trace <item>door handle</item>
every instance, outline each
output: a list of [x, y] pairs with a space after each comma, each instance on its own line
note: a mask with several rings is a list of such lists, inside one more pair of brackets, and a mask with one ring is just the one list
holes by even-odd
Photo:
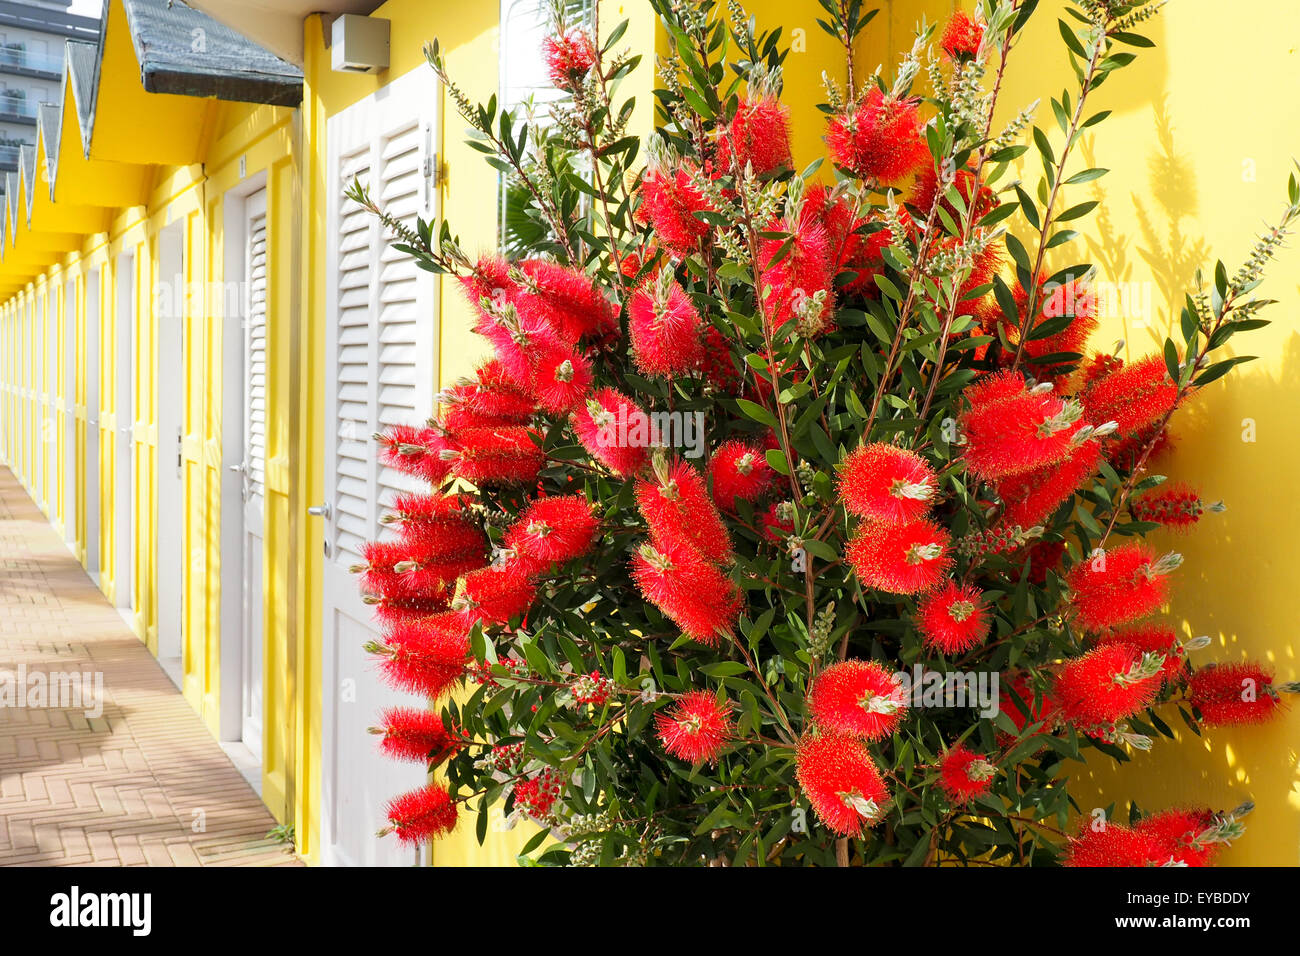
[[323, 505], [310, 507], [306, 510], [309, 516], [323, 517], [328, 520], [331, 515], [331, 507], [327, 504], [321, 504]]
[[235, 473], [242, 474], [246, 473], [246, 465], [242, 464], [228, 465], [228, 470]]

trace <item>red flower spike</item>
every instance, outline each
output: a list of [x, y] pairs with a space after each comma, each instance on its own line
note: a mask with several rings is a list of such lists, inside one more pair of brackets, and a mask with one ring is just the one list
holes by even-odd
[[1103, 821], [1099, 830], [1086, 823], [1079, 835], [1068, 840], [1063, 865], [1069, 867], [1140, 867], [1164, 865], [1170, 858], [1163, 839], [1157, 833], [1137, 831], [1113, 822]]
[[1163, 682], [1167, 684], [1176, 683], [1182, 678], [1186, 652], [1176, 632], [1168, 625], [1150, 623], [1118, 628], [1098, 638], [1095, 646], [1123, 644], [1133, 647], [1142, 652], [1149, 652], [1164, 655], [1165, 659], [1160, 671]]
[[652, 165], [643, 178], [638, 191], [638, 203], [633, 217], [639, 222], [650, 226], [658, 243], [678, 257], [685, 257], [696, 251], [709, 230], [707, 223], [696, 217], [695, 213], [715, 211], [713, 207], [693, 183], [690, 168], [685, 166], [669, 172]]
[[871, 741], [883, 739], [894, 732], [907, 710], [906, 693], [895, 675], [874, 661], [846, 660], [832, 665], [820, 673], [812, 682], [807, 697], [809, 712], [820, 728], [826, 732], [862, 738]]
[[927, 646], [947, 655], [963, 653], [986, 639], [990, 628], [990, 618], [980, 590], [968, 585], [962, 585], [950, 580], [940, 589], [923, 598], [918, 609], [917, 626]]
[[669, 709], [655, 715], [657, 735], [670, 755], [693, 764], [715, 764], [734, 728], [729, 705], [725, 701], [719, 703], [712, 692], [701, 690], [685, 694]]
[[382, 654], [381, 673], [387, 682], [395, 688], [438, 700], [463, 678], [470, 654], [468, 633], [470, 625], [464, 615], [456, 612], [445, 612], [393, 627], [376, 650]]
[[372, 729], [372, 733], [381, 734], [380, 748], [384, 755], [392, 759], [434, 766], [448, 758], [460, 748], [461, 744], [438, 713], [429, 710], [406, 707], [387, 708], [382, 714], [379, 727]]
[[765, 539], [778, 544], [784, 544], [789, 536], [794, 533], [793, 506], [789, 501], [772, 503], [765, 512], [760, 523]]
[[1089, 420], [1099, 424], [1109, 421], [1116, 421], [1115, 437], [1123, 438], [1157, 422], [1173, 409], [1178, 399], [1178, 387], [1169, 379], [1163, 356], [1152, 355], [1096, 378], [1080, 395]]
[[1204, 867], [1212, 865], [1222, 846], [1220, 841], [1203, 839], [1203, 835], [1214, 826], [1214, 813], [1207, 808], [1191, 809], [1172, 808], [1143, 818], [1133, 829], [1145, 838], [1153, 838], [1173, 862], [1191, 867]]
[[526, 567], [518, 562], [509, 561], [502, 565], [493, 565], [473, 571], [465, 576], [463, 590], [452, 606], [464, 610], [470, 622], [481, 621], [486, 624], [504, 625], [527, 611], [536, 597], [536, 587], [529, 581]]
[[539, 444], [534, 439], [535, 431], [521, 426], [512, 426], [487, 429], [471, 429], [456, 435], [456, 450], [446, 453], [452, 464], [452, 471], [455, 476], [476, 485], [490, 487], [529, 484], [535, 481], [544, 461], [544, 456]]
[[583, 338], [602, 340], [618, 333], [618, 311], [586, 274], [579, 270], [543, 260], [530, 259], [518, 264], [523, 276], [515, 302], [521, 318], [536, 318], [545, 322], [561, 340], [573, 345]]
[[1030, 390], [1018, 372], [1007, 370], [982, 379], [964, 391], [968, 408], [957, 419], [966, 441], [963, 459], [970, 470], [984, 480], [994, 480], [1059, 463], [1068, 458], [1078, 443], [1074, 438], [1084, 425], [1081, 407], [1075, 401], [1062, 399], [1042, 384]]
[[985, 27], [983, 22], [975, 19], [965, 12], [958, 9], [951, 17], [940, 39], [940, 47], [951, 60], [962, 62], [976, 58], [984, 37]]
[[532, 503], [506, 532], [503, 545], [514, 551], [517, 562], [531, 575], [537, 575], [557, 564], [562, 564], [581, 556], [591, 548], [599, 525], [589, 502], [582, 495], [544, 497]]
[[712, 455], [709, 468], [714, 501], [724, 512], [736, 514], [736, 501], [741, 500], [752, 502], [757, 501], [771, 486], [775, 478], [775, 473], [767, 461], [765, 451], [755, 444], [737, 439], [732, 439], [719, 446]]
[[743, 596], [734, 582], [687, 544], [671, 544], [658, 549], [649, 545], [640, 546], [633, 559], [632, 575], [644, 597], [657, 607], [689, 637], [707, 646], [716, 646], [723, 636], [732, 635], [743, 605]]
[[1002, 520], [1006, 525], [1019, 525], [1024, 530], [1042, 524], [1065, 500], [1069, 498], [1097, 472], [1101, 462], [1101, 443], [1095, 439], [1089, 439], [1066, 449], [1063, 460], [1041, 468], [1008, 476], [995, 482], [995, 488], [1004, 505]]
[[[920, 167], [909, 202], [919, 212], [922, 223], [926, 220], [937, 196], [941, 196], [946, 187], [940, 191], [938, 176], [933, 162], [926, 162]], [[972, 212], [973, 221], [977, 222], [994, 209], [999, 204], [992, 190], [981, 180]], [[955, 186], [963, 202], [969, 207], [971, 203], [971, 194], [976, 178], [969, 166], [957, 171], [951, 185]], [[957, 223], [963, 222], [964, 214], [960, 212], [946, 199], [939, 198], [940, 207]]]
[[929, 153], [922, 132], [917, 100], [893, 98], [873, 87], [850, 114], [840, 114], [832, 118], [828, 126], [826, 140], [833, 162], [852, 172], [856, 178], [875, 180], [882, 183], [895, 183], [905, 178], [926, 163]]
[[723, 565], [732, 559], [732, 543], [726, 526], [708, 494], [703, 477], [690, 465], [678, 458], [667, 465], [662, 475], [657, 475], [653, 481], [643, 480], [636, 482], [636, 498], [638, 507], [649, 529], [653, 542], [661, 551], [683, 546], [693, 548], [707, 561]]
[[629, 398], [613, 388], [601, 388], [573, 412], [572, 421], [576, 435], [587, 452], [616, 474], [627, 476], [638, 474], [649, 461], [648, 449], [654, 440], [651, 420], [645, 411]]
[[1131, 543], [1089, 556], [1072, 567], [1066, 576], [1066, 582], [1072, 593], [1070, 601], [1083, 628], [1094, 632], [1139, 620], [1155, 612], [1166, 600], [1168, 589], [1166, 573], [1177, 566], [1178, 555], [1158, 559], [1146, 545]]
[[957, 745], [946, 753], [940, 763], [940, 784], [951, 803], [959, 805], [967, 803], [973, 798], [989, 791], [997, 769], [986, 757], [971, 750], [964, 745]]
[[406, 426], [391, 426], [375, 437], [378, 447], [378, 455], [380, 463], [399, 472], [418, 478], [434, 486], [441, 485], [451, 472], [451, 465], [443, 453], [453, 446], [439, 430]]
[[788, 322], [794, 321], [803, 335], [812, 336], [827, 330], [833, 315], [834, 278], [831, 248], [827, 231], [806, 211], [792, 229], [787, 222], [769, 222], [768, 230], [777, 232], [790, 231], [789, 245], [782, 239], [764, 239], [759, 242], [760, 288], [771, 287], [764, 310], [770, 328], [775, 332]]
[[1113, 739], [1115, 725], [1147, 707], [1153, 702], [1163, 682], [1161, 656], [1148, 654], [1131, 645], [1115, 643], [1100, 646], [1067, 662], [1061, 669], [1055, 684], [1054, 695], [1059, 702], [1063, 718], [1082, 732], [1105, 739]]
[[1229, 663], [1208, 666], [1194, 672], [1189, 679], [1188, 700], [1200, 711], [1203, 721], [1210, 726], [1219, 726], [1266, 723], [1274, 717], [1282, 704], [1273, 683], [1274, 677], [1270, 669], [1255, 663]]
[[873, 443], [858, 448], [845, 457], [840, 469], [839, 492], [845, 507], [857, 516], [895, 523], [914, 521], [924, 517], [937, 497], [937, 480], [933, 470], [926, 461], [914, 452], [884, 443]]
[[580, 88], [585, 78], [598, 59], [597, 51], [590, 35], [585, 31], [575, 28], [559, 36], [543, 38], [542, 53], [551, 82], [555, 87], [572, 92]]
[[591, 361], [571, 347], [555, 342], [543, 343], [538, 351], [531, 381], [531, 385], [542, 406], [555, 415], [566, 415], [588, 395], [593, 381]]
[[399, 796], [390, 801], [386, 811], [390, 830], [403, 845], [418, 846], [448, 835], [456, 826], [458, 807], [446, 788], [436, 784], [429, 784], [424, 787]]
[[774, 97], [762, 96], [741, 100], [736, 113], [719, 138], [715, 166], [724, 173], [742, 174], [747, 165], [751, 166], [754, 174], [760, 178], [788, 168], [792, 165], [789, 129], [789, 110]]
[[896, 594], [910, 595], [931, 589], [939, 584], [953, 561], [949, 553], [949, 534], [945, 529], [927, 520], [916, 521], [905, 524], [893, 524], [870, 519], [862, 521], [846, 549], [846, 557], [865, 587]]
[[1222, 505], [1206, 505], [1197, 491], [1182, 483], [1174, 483], [1168, 487], [1162, 486], [1130, 501], [1129, 510], [1132, 517], [1139, 521], [1156, 523], [1177, 530], [1186, 530], [1196, 523], [1205, 511], [1222, 511]]
[[705, 328], [700, 360], [697, 368], [704, 380], [726, 394], [734, 396], [740, 392], [741, 378], [731, 358], [731, 344], [719, 330], [710, 325]]
[[840, 734], [804, 738], [799, 744], [796, 756], [798, 783], [817, 815], [828, 828], [839, 836], [859, 836], [883, 817], [889, 794], [885, 784], [863, 741]]
[[703, 359], [702, 321], [688, 295], [675, 280], [670, 269], [661, 270], [653, 280], [643, 283], [632, 295], [628, 305], [629, 329], [635, 363], [644, 374], [654, 377], [672, 378], [685, 375], [696, 369]]

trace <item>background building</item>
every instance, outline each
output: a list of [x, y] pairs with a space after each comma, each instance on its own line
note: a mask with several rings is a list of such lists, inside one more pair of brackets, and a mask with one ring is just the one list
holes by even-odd
[[[99, 21], [94, 18], [69, 14], [70, 3], [53, 0], [0, 0], [0, 171], [11, 172], [18, 169], [20, 145], [35, 145], [38, 113], [41, 105], [60, 103], [64, 69], [64, 43], [70, 39], [98, 42]], [[0, 194], [5, 186], [0, 182]]]

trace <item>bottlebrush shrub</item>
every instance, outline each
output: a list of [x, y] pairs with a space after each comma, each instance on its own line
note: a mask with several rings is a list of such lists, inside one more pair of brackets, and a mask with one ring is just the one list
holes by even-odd
[[[1154, 462], [1181, 404], [1243, 359], [1216, 357], [1234, 335], [1264, 324], [1253, 289], [1300, 210], [1300, 185], [1291, 177], [1286, 210], [1234, 274], [1217, 262], [1208, 283], [1189, 289], [1176, 337], [1150, 356], [1091, 355], [1093, 266], [1073, 263], [1094, 202], [1077, 191], [1106, 172], [1081, 166], [1074, 144], [1103, 121], [1091, 93], [1150, 44], [1140, 33], [1156, 6], [1080, 0], [1061, 28], [1065, 46], [1032, 50], [1021, 36], [1036, 4], [982, 1], [974, 16], [922, 31], [891, 75], [864, 76], [852, 54], [870, 17], [828, 0], [823, 25], [846, 52], [819, 116], [792, 113], [780, 100], [784, 48], [738, 6], [652, 0], [666, 38], [654, 134], [634, 135], [620, 85], [641, 58], [616, 49], [623, 30], [559, 21], [545, 50], [560, 98], [545, 123], [467, 100], [432, 43], [427, 58], [490, 163], [506, 177], [508, 259], [463, 251], [449, 224], [391, 217], [357, 183], [352, 192], [426, 269], [458, 281], [493, 357], [443, 394], [436, 419], [386, 431], [376, 442], [385, 463], [428, 482], [428, 494], [402, 496], [359, 573], [385, 632], [372, 648], [395, 689], [437, 703], [439, 719], [400, 709], [379, 718], [384, 751], [438, 765], [439, 784], [394, 800], [386, 827], [403, 840], [434, 838], [454, 824], [485, 836], [492, 807], [542, 824], [522, 853], [537, 864], [914, 864], [1204, 861], [1240, 827], [1232, 815], [1173, 810], [1068, 841], [1071, 772], [1095, 749], [1119, 761], [1173, 732], [1165, 720], [1175, 709], [1190, 726], [1250, 724], [1272, 715], [1284, 686], [1255, 666], [1197, 667], [1188, 657], [1209, 639], [1183, 640], [1160, 614], [1178, 595], [1178, 557], [1141, 540], [1151, 530], [1207, 520], [1197, 492], [1160, 490]], [[1068, 59], [1080, 79], [1039, 121], [1024, 111], [1003, 129], [991, 122], [1007, 59]], [[825, 136], [827, 155], [799, 173], [791, 167], [791, 133], [812, 128]], [[917, 690], [947, 677], [987, 691], [988, 707]]]

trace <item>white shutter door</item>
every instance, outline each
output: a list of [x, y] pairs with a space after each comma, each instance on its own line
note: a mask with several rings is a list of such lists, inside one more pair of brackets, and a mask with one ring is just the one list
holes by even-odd
[[326, 863], [349, 865], [409, 865], [415, 856], [374, 833], [384, 824], [384, 803], [399, 793], [418, 786], [426, 779], [421, 767], [397, 764], [380, 756], [368, 729], [380, 709], [393, 703], [396, 694], [381, 684], [363, 644], [379, 636], [349, 566], [357, 563], [362, 544], [383, 534], [379, 518], [395, 490], [417, 485], [378, 464], [373, 433], [394, 424], [419, 424], [431, 414], [437, 383], [438, 286], [434, 277], [391, 249], [391, 239], [377, 220], [344, 197], [349, 185], [358, 178], [383, 208], [409, 225], [436, 215], [426, 178], [436, 123], [437, 88], [431, 72], [422, 67], [331, 119], [327, 132], [330, 148], [328, 230], [329, 242], [326, 404], [329, 416], [325, 468], [327, 505], [323, 613], [325, 647], [323, 660], [322, 855]]
[[248, 225], [247, 279], [246, 352], [245, 376], [246, 398], [245, 423], [246, 463], [250, 494], [263, 498], [265, 489], [267, 412], [267, 225], [266, 194], [264, 190], [249, 197], [247, 203]]

